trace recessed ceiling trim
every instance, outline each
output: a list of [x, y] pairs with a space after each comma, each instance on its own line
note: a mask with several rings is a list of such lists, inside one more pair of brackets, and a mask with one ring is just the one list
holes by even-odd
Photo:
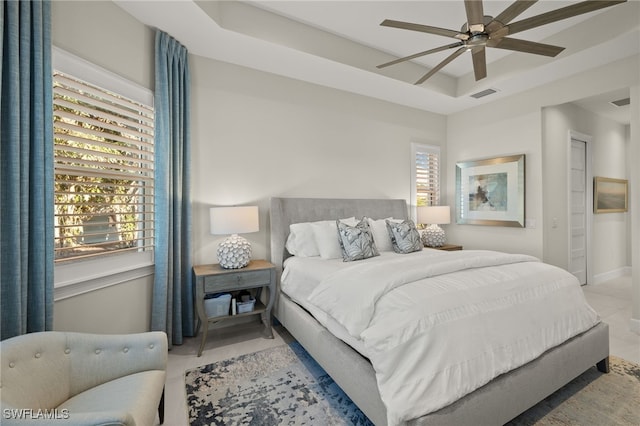
[[[497, 61], [489, 60], [491, 73], [483, 87], [500, 87], [497, 96], [479, 99], [469, 97], [480, 89], [473, 79], [473, 72], [457, 79], [442, 73], [433, 76], [430, 83], [420, 87], [413, 86], [410, 79], [398, 79], [399, 75], [380, 73], [372, 65], [377, 60], [366, 54], [357, 53], [357, 45], [348, 43], [348, 50], [338, 49], [335, 56], [325, 57], [273, 39], [266, 39], [220, 27], [214, 19], [215, 13], [210, 14], [200, 6], [211, 3], [191, 0], [169, 1], [152, 0], [148, 1], [113, 0], [116, 4], [146, 25], [166, 31], [188, 48], [190, 54], [257, 70], [390, 102], [439, 114], [452, 114], [476, 107], [481, 104], [528, 91], [571, 76], [581, 78], [601, 67], [606, 67], [608, 75], [619, 68], [620, 61], [624, 59], [625, 64], [620, 73], [616, 86], [632, 86], [637, 84], [637, 58], [639, 46], [638, 13], [640, 9], [640, 1], [630, 1], [591, 18], [586, 28], [603, 27], [611, 29], [606, 38], [595, 40], [579, 36], [580, 46], [571, 45], [570, 53], [551, 61], [533, 61], [538, 55], [508, 55]], [[382, 1], [360, 6], [363, 2], [327, 2], [340, 10], [347, 6], [347, 13], [357, 17], [346, 21], [351, 25], [361, 13], [361, 6], [369, 9], [371, 4], [381, 6], [376, 9], [381, 20], [398, 7], [396, 1]], [[613, 82], [604, 79], [595, 80], [596, 84], [584, 87], [585, 95], [607, 91]], [[306, 11], [317, 12], [315, 8], [306, 6], [325, 2], [265, 2], [269, 5], [282, 5], [295, 4]], [[444, 5], [450, 2], [405, 2], [401, 12], [408, 5]], [[362, 43], [381, 52], [391, 52], [395, 50], [383, 48], [374, 39], [369, 43]], [[305, 31], [300, 30], [288, 35], [306, 44]], [[539, 40], [564, 45], [566, 40], [564, 36]], [[360, 62], [343, 63], [338, 53], [357, 58]], [[570, 33], [574, 40], [582, 26], [572, 26]], [[603, 99], [604, 103], [624, 97], [625, 93]], [[558, 91], [558, 104], [568, 100], [562, 91]], [[328, 27], [331, 34], [343, 34], [342, 29]], [[408, 20], [416, 13], [397, 17]], [[381, 61], [387, 60], [390, 55], [381, 55]], [[568, 91], [574, 91], [573, 86], [568, 86]], [[396, 70], [404, 76], [404, 70]], [[364, 60], [369, 66], [363, 68]]]

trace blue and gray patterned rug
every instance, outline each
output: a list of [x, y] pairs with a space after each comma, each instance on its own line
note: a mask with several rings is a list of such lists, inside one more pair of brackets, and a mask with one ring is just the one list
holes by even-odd
[[[373, 425], [367, 418], [297, 342], [290, 344], [222, 361], [187, 371], [185, 377], [188, 413], [190, 426], [229, 425], [311, 425], [315, 426], [354, 425]], [[640, 366], [616, 357], [610, 357], [611, 373], [603, 374], [592, 368], [563, 388], [510, 422], [510, 426], [536, 425], [597, 426], [640, 426]]]
[[261, 426], [280, 425], [373, 425], [330, 377], [308, 354], [296, 341], [290, 344], [218, 362], [187, 371], [185, 377], [189, 421], [191, 426], [218, 425], [257, 425]]

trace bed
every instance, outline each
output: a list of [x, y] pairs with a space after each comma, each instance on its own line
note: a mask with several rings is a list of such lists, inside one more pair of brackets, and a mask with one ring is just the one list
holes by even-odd
[[[405, 200], [355, 199], [272, 198], [270, 217], [271, 239], [271, 259], [277, 268], [278, 286], [274, 308], [274, 316], [304, 347], [376, 426], [388, 424], [389, 414], [383, 399], [372, 361], [363, 355], [354, 342], [344, 343], [347, 339], [330, 326], [326, 327], [310, 313], [309, 307], [303, 307], [280, 289], [283, 267], [290, 255], [285, 247], [291, 224], [352, 217], [360, 218], [365, 216], [374, 219], [394, 218], [402, 220], [407, 218], [407, 206]], [[442, 408], [413, 418], [404, 419], [400, 423], [420, 425], [502, 425], [517, 416], [595, 365], [601, 372], [608, 372], [609, 339], [607, 324], [597, 321], [594, 325], [518, 367], [492, 379], [487, 383]]]

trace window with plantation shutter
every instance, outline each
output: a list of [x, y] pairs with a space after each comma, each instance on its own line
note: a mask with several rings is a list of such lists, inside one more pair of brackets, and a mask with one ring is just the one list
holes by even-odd
[[437, 146], [418, 144], [414, 143], [412, 147], [412, 204], [415, 206], [424, 206], [439, 205], [440, 201], [440, 148]]
[[96, 257], [117, 253], [150, 251], [153, 247], [154, 129], [154, 108], [118, 93], [98, 87], [66, 73], [55, 71], [53, 76], [54, 86], [55, 224], [55, 258], [57, 262]]

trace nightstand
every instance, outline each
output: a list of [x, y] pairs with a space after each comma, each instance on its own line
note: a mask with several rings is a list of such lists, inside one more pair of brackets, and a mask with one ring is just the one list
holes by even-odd
[[463, 246], [459, 245], [447, 244], [442, 245], [444, 246], [436, 247], [426, 247], [428, 248], [440, 250], [449, 251], [454, 251], [463, 250]]
[[[200, 325], [204, 324], [201, 343], [197, 355], [201, 356], [206, 340], [210, 324], [216, 324], [232, 318], [236, 318], [254, 315], [260, 315], [265, 328], [266, 338], [274, 338], [271, 326], [271, 312], [275, 295], [275, 265], [263, 260], [252, 260], [246, 267], [239, 269], [224, 269], [218, 264], [198, 265], [193, 267], [194, 283], [195, 288], [194, 301], [197, 313], [197, 319], [196, 336], [199, 331]], [[205, 306], [205, 294], [232, 292], [250, 289], [256, 289], [254, 309], [249, 312], [232, 315], [207, 317]], [[266, 307], [260, 300], [261, 291], [265, 286], [269, 291]]]

